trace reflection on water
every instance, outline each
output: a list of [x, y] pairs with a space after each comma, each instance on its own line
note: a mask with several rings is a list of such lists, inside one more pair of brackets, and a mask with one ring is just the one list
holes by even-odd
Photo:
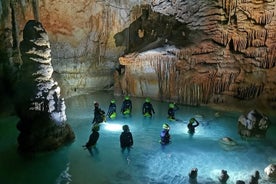
[[[176, 112], [176, 116], [180, 120], [175, 122], [166, 121], [168, 103], [152, 101], [156, 113], [151, 119], [142, 117], [142, 105], [145, 99], [132, 98], [133, 106], [133, 113], [131, 117], [123, 117], [119, 114], [116, 120], [109, 120], [101, 125], [100, 136], [97, 146], [99, 152], [91, 156], [88, 151], [83, 149], [82, 145], [86, 143], [91, 132], [91, 123], [93, 116], [93, 101], [98, 101], [101, 108], [107, 111], [109, 103], [113, 96], [108, 93], [86, 95], [66, 100], [68, 122], [73, 127], [77, 139], [71, 144], [63, 147], [55, 151], [26, 158], [17, 154], [16, 149], [17, 145], [16, 140], [18, 133], [16, 127], [17, 117], [0, 118], [0, 140], [1, 146], [0, 183], [11, 184], [21, 183], [36, 184], [49, 184], [53, 183], [64, 184], [94, 184], [143, 184], [147, 183], [154, 184], [183, 184], [188, 183], [188, 174], [192, 168], [198, 167], [198, 183], [204, 184], [209, 183], [218, 183], [218, 177], [222, 169], [227, 170], [230, 177], [228, 183], [234, 183], [239, 179], [249, 182], [250, 177], [257, 169], [261, 173], [261, 183], [270, 183], [262, 170], [269, 164], [276, 161], [276, 127], [275, 123], [276, 115], [270, 117], [273, 123], [269, 130], [266, 138], [261, 140], [255, 139], [242, 140], [237, 133], [236, 122], [240, 114], [233, 112], [224, 112], [206, 108], [180, 106], [180, 110]], [[123, 124], [128, 124], [133, 135], [134, 145], [130, 153], [121, 154], [119, 142], [119, 136], [122, 130], [121, 128]], [[172, 143], [163, 147], [159, 144], [159, 136], [164, 122], [170, 124], [171, 130]], [[192, 117], [196, 117], [201, 124], [196, 128], [196, 132], [192, 137], [188, 135], [186, 126], [188, 120]], [[220, 144], [219, 139], [226, 136], [230, 137], [236, 141], [238, 145], [228, 146]], [[118, 112], [119, 112], [123, 98], [115, 97]]]

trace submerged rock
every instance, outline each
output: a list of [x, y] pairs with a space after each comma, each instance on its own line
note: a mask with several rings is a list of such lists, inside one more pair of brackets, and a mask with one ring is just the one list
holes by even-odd
[[264, 170], [264, 171], [268, 177], [275, 179], [276, 179], [276, 164], [269, 164]]
[[234, 146], [238, 145], [236, 144], [238, 143], [229, 137], [224, 137], [222, 138], [218, 141], [221, 141], [219, 142], [225, 145]]
[[264, 137], [270, 125], [270, 122], [267, 116], [264, 115], [256, 110], [252, 110], [246, 115], [241, 115], [238, 120], [238, 131], [241, 136], [250, 137]]
[[51, 62], [50, 45], [48, 36], [41, 23], [34, 20], [31, 20], [27, 22], [23, 31], [23, 40], [20, 44], [20, 48], [23, 62], [20, 75], [20, 80], [18, 86], [16, 100], [16, 109], [20, 120], [17, 125], [17, 127], [20, 132], [19, 136], [18, 136], [19, 150], [25, 152], [31, 152], [51, 150], [55, 149], [67, 142], [73, 140], [75, 136], [69, 124], [66, 123], [66, 117], [65, 110], [66, 108], [64, 99], [60, 95], [61, 90], [56, 81], [52, 78], [53, 68]]

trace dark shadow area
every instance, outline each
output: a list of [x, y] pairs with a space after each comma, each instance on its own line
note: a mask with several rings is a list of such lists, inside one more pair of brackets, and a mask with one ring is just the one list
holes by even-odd
[[163, 46], [165, 44], [175, 45], [177, 47], [182, 47], [192, 43], [192, 39], [189, 39], [191, 32], [186, 26], [186, 25], [178, 21], [172, 16], [168, 16], [152, 11], [150, 6], [146, 5], [141, 7], [142, 9], [142, 15], [138, 19], [131, 23], [129, 27], [118, 33], [114, 35], [116, 46], [126, 46], [125, 54], [133, 52], [141, 52]]

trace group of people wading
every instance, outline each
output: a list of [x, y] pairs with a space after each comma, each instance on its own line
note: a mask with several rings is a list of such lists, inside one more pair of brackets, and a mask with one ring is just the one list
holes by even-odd
[[[92, 121], [92, 132], [87, 143], [83, 147], [89, 151], [93, 156], [92, 147], [97, 152], [96, 144], [99, 138], [100, 123], [106, 122], [106, 118], [113, 119], [117, 118], [117, 108], [114, 98], [110, 102], [109, 107], [107, 113], [101, 109], [98, 102], [94, 101], [94, 117]], [[128, 125], [123, 125], [122, 128], [123, 131], [120, 136], [120, 144], [123, 153], [127, 149], [129, 153], [131, 147], [133, 146], [133, 138], [132, 134]], [[170, 139], [171, 137], [169, 131], [170, 131], [170, 127], [168, 123], [164, 123], [162, 126], [162, 130], [160, 134], [160, 144], [163, 145], [169, 144], [171, 142]], [[125, 96], [120, 111], [123, 116], [131, 116], [132, 110], [132, 102], [129, 96]], [[144, 117], [152, 117], [155, 112], [154, 108], [150, 101], [150, 98], [146, 98], [143, 104], [142, 109], [142, 113]], [[175, 117], [175, 112], [180, 109], [175, 103], [169, 103], [168, 112], [168, 120], [173, 121], [177, 120]], [[189, 134], [194, 134], [195, 130], [199, 123], [195, 118], [191, 118], [187, 126]]]

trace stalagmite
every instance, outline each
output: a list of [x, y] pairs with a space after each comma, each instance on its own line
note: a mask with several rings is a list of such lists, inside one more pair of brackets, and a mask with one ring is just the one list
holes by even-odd
[[21, 70], [21, 75], [22, 77], [17, 87], [23, 87], [22, 89], [18, 89], [16, 109], [20, 120], [17, 125], [17, 127], [20, 132], [19, 136], [18, 136], [19, 150], [23, 152], [34, 152], [54, 150], [60, 146], [73, 140], [75, 136], [70, 126], [66, 121], [67, 120], [65, 112], [66, 107], [63, 99], [60, 94], [60, 88], [57, 82], [52, 77], [53, 69], [51, 62], [50, 46], [48, 36], [41, 23], [34, 20], [27, 21], [27, 23], [23, 31], [23, 40], [20, 45], [23, 63]]

